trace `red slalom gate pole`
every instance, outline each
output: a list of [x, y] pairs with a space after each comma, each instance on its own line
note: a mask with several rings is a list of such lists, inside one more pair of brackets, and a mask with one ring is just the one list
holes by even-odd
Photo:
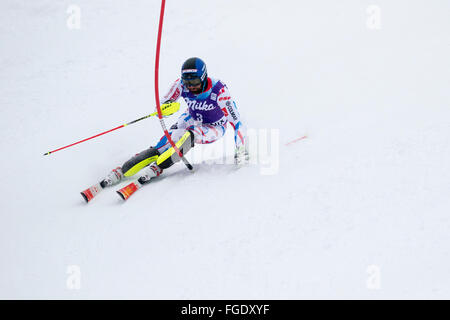
[[162, 116], [162, 112], [160, 107], [159, 94], [159, 64], [160, 52], [161, 40], [163, 24], [165, 5], [165, 0], [162, 0], [161, 7], [159, 25], [158, 32], [156, 53], [155, 64], [155, 94], [156, 106], [160, 123], [166, 137], [171, 145], [180, 157], [189, 170], [193, 169], [192, 165], [187, 161], [179, 149], [173, 141], [167, 129]]

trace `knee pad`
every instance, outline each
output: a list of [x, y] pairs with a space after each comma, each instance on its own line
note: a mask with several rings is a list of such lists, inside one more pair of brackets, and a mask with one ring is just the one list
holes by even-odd
[[[175, 163], [180, 160], [180, 157], [173, 147], [171, 147], [160, 155], [157, 160], [157, 164], [161, 169], [165, 169], [171, 166]], [[187, 130], [179, 140], [175, 144], [184, 156], [194, 145], [194, 136], [193, 131]]]
[[139, 153], [135, 156], [123, 164], [122, 171], [125, 177], [128, 177], [132, 176], [151, 163], [157, 161], [160, 154], [157, 149], [152, 147]]

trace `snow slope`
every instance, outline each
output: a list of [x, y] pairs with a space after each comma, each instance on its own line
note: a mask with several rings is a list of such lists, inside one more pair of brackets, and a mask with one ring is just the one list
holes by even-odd
[[[160, 1], [78, 0], [4, 0], [0, 2], [0, 76], [2, 197], [0, 216], [0, 298], [67, 299], [249, 299], [356, 298], [360, 299], [431, 298], [450, 298], [450, 61], [450, 3], [445, 0], [244, 1], [233, 0], [168, 1], [160, 64], [161, 91], [165, 91], [178, 76], [182, 61], [194, 55], [205, 59], [210, 75], [226, 81], [249, 128], [267, 130], [277, 143], [271, 144], [271, 162], [257, 154], [253, 165], [236, 171], [231, 165], [202, 161], [219, 157], [213, 146], [199, 147], [187, 157], [195, 163], [195, 173], [188, 172], [181, 163], [172, 168], [159, 181], [142, 189], [123, 204], [113, 190], [104, 193], [87, 206], [78, 193], [138, 152], [157, 142], [162, 133], [157, 119], [150, 119], [44, 158], [43, 153], [148, 114], [154, 110], [154, 56]], [[381, 30], [372, 30], [366, 26], [369, 4], [381, 8]], [[69, 5], [81, 8], [81, 30], [68, 29]], [[73, 266], [80, 269], [80, 289], [72, 288]], [[285, 145], [306, 134], [309, 138]]]

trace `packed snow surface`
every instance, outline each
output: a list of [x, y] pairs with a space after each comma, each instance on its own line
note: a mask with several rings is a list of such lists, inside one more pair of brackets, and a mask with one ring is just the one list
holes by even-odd
[[[113, 189], [105, 191], [87, 205], [78, 194], [135, 154], [155, 144], [163, 134], [157, 118], [152, 118], [45, 157], [44, 153], [154, 112], [154, 64], [160, 0], [87, 0], [1, 0], [0, 5], [0, 140], [2, 173], [0, 223], [0, 299], [311, 299], [450, 298], [450, 19], [449, 0], [383, 0], [307, 1], [229, 0], [167, 1], [161, 52], [160, 75], [161, 95], [179, 76], [182, 62], [193, 55], [204, 59], [210, 76], [225, 81], [238, 105], [243, 120], [260, 145], [249, 166], [237, 169], [230, 163], [232, 152], [217, 152], [220, 145], [196, 146], [187, 158], [195, 165], [192, 173], [180, 162], [123, 203]], [[233, 130], [229, 127], [222, 149], [232, 140]], [[170, 126], [185, 107], [183, 102], [180, 112], [164, 120]]]

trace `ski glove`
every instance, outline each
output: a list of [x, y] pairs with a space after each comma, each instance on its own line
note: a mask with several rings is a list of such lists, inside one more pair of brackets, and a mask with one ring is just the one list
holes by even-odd
[[161, 104], [161, 108], [162, 114], [164, 118], [169, 116], [179, 111], [180, 107], [180, 103], [171, 101], [172, 100], [169, 100]]

